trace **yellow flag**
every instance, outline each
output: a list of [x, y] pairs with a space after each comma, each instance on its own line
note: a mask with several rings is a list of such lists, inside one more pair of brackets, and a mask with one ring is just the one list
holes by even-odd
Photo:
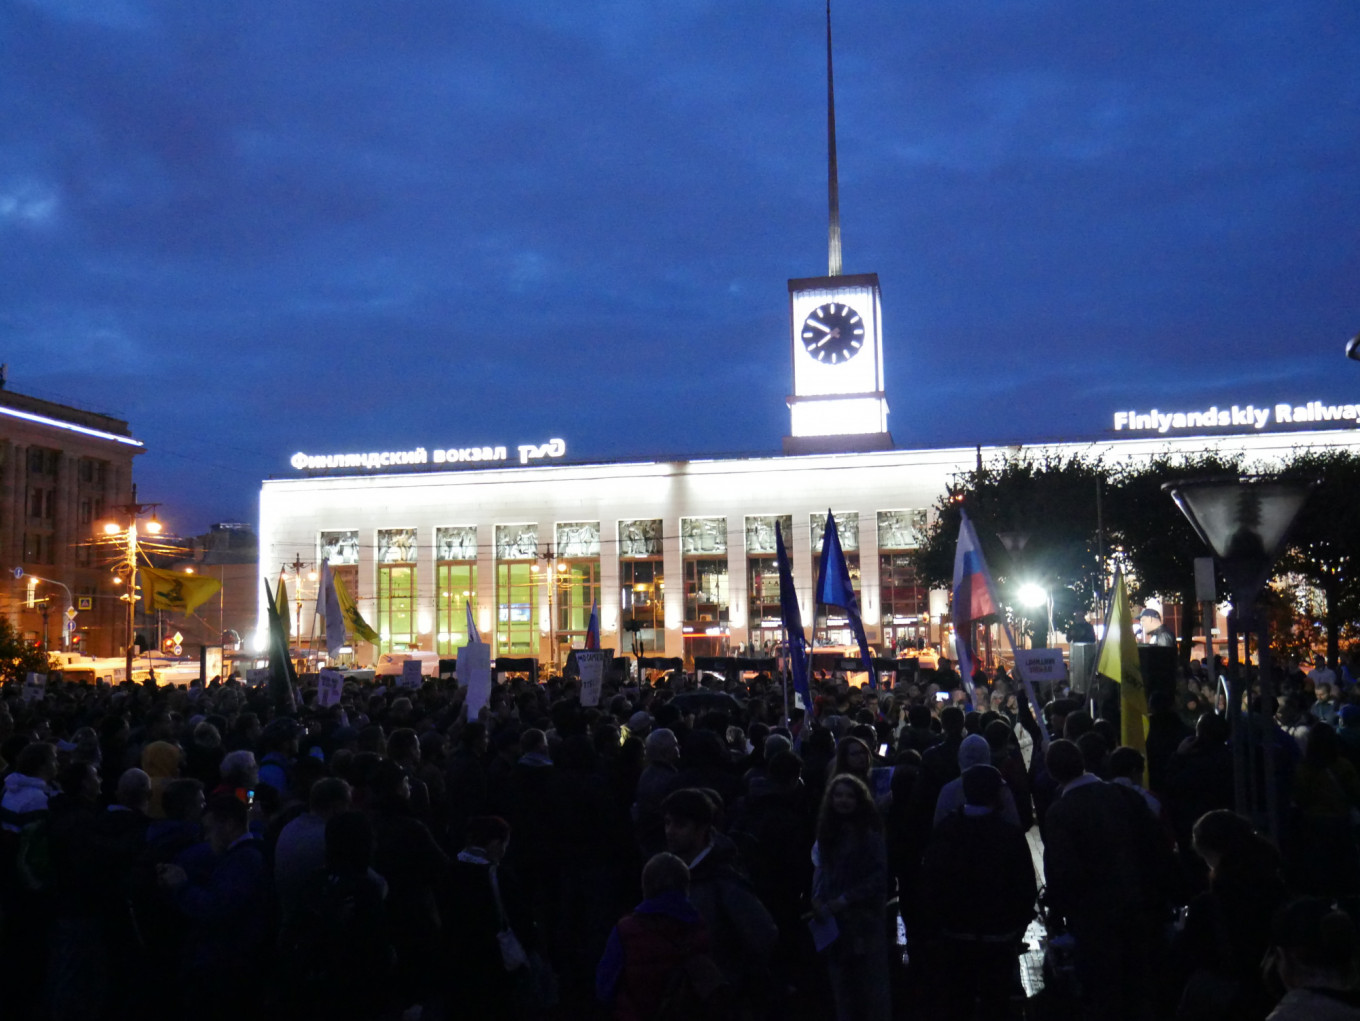
[[361, 615], [356, 603], [349, 594], [340, 576], [333, 573], [332, 577], [340, 607], [351, 632], [358, 638], [370, 643], [376, 644], [379, 640], [379, 636], [364, 619]]
[[275, 592], [275, 606], [280, 618], [285, 636], [291, 637], [291, 628], [292, 616], [289, 609], [289, 602], [284, 577], [281, 571]]
[[139, 569], [146, 610], [163, 609], [186, 614], [191, 613], [200, 605], [219, 592], [222, 586], [218, 579], [190, 573], [144, 567]]
[[1121, 570], [1117, 575], [1104, 636], [1096, 668], [1100, 674], [1120, 684], [1121, 744], [1141, 750], [1145, 749], [1145, 739], [1147, 723], [1147, 705], [1137, 646], [1134, 636], [1131, 609], [1124, 577]]

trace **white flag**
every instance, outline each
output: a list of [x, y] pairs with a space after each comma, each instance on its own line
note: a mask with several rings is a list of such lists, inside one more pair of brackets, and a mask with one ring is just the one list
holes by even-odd
[[331, 657], [337, 656], [341, 647], [345, 644], [345, 622], [328, 559], [323, 559], [315, 613], [321, 617], [325, 624], [327, 650]]

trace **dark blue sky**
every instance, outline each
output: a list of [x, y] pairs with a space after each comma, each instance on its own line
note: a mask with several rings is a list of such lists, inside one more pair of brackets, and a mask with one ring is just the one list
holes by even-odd
[[[824, 13], [818, 0], [624, 2], [288, 0], [0, 0], [0, 351], [13, 389], [122, 415], [150, 448], [137, 462], [142, 499], [165, 501], [165, 519], [186, 532], [223, 519], [253, 520], [260, 479], [290, 473], [290, 454], [566, 439], [571, 459], [777, 450], [787, 427], [790, 377], [786, 279], [826, 273]], [[1342, 342], [1360, 328], [1360, 9], [1354, 0], [1176, 3], [1063, 0], [840, 0], [834, 12], [845, 270], [881, 275], [891, 431], [901, 447], [1101, 435], [1115, 409], [1360, 397], [1360, 366], [1343, 360]]]

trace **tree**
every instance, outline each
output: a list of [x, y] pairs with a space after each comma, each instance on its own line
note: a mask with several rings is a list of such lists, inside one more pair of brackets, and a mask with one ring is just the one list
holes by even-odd
[[1153, 596], [1178, 601], [1183, 609], [1179, 647], [1182, 662], [1189, 662], [1193, 641], [1195, 613], [1194, 559], [1213, 555], [1163, 488], [1168, 483], [1218, 476], [1238, 476], [1242, 470], [1242, 456], [1208, 452], [1177, 457], [1157, 456], [1148, 461], [1126, 464], [1115, 473], [1103, 504], [1105, 526], [1114, 552], [1127, 560], [1130, 569], [1129, 596], [1136, 603]]
[[0, 617], [0, 682], [16, 681], [22, 683], [29, 672], [45, 673], [47, 669], [47, 656], [42, 650], [23, 640], [17, 630], [8, 618]]
[[1356, 495], [1360, 490], [1360, 458], [1348, 450], [1308, 450], [1296, 452], [1283, 469], [1283, 477], [1318, 482], [1295, 521], [1276, 571], [1299, 575], [1321, 592], [1325, 599], [1325, 623], [1328, 661], [1335, 664], [1339, 658], [1341, 628], [1360, 621], [1360, 582], [1353, 576], [1360, 552], [1360, 509]]
[[[1055, 627], [1070, 633], [1084, 623], [1087, 611], [1095, 604], [1101, 590], [1097, 532], [1097, 483], [1107, 474], [1102, 461], [1074, 455], [1038, 457], [1007, 457], [963, 475], [958, 484], [938, 502], [936, 515], [914, 557], [921, 583], [934, 588], [950, 588], [962, 506], [967, 508], [998, 589], [998, 598], [1009, 607], [1017, 605], [1020, 585], [1035, 582], [1053, 595]], [[1046, 631], [1046, 620], [1030, 622], [1036, 631]]]

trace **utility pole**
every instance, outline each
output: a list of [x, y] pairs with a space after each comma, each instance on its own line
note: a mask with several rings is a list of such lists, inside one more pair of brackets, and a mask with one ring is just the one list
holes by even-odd
[[132, 679], [135, 633], [135, 608], [139, 593], [137, 583], [138, 518], [149, 513], [152, 517], [144, 524], [148, 535], [158, 535], [163, 529], [156, 516], [155, 510], [160, 503], [138, 503], [135, 483], [131, 491], [131, 502], [113, 508], [127, 523], [125, 527], [113, 521], [104, 524], [105, 535], [116, 536], [123, 532], [124, 542], [124, 560], [117, 570], [124, 578], [126, 589], [122, 598], [127, 601], [126, 622], [125, 679], [130, 683]]

